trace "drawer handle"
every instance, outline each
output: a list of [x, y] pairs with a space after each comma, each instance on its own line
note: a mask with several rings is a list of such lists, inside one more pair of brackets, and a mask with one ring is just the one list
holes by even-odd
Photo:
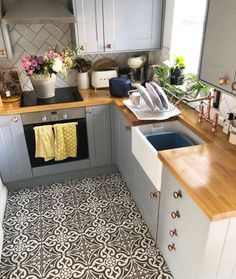
[[182, 198], [182, 193], [179, 189], [179, 191], [175, 191], [174, 190], [173, 195], [175, 199]]
[[175, 251], [176, 249], [175, 244], [173, 243], [168, 245], [168, 250], [171, 251]]
[[171, 237], [178, 236], [177, 230], [175, 228], [174, 230], [170, 230], [169, 233], [169, 234]]
[[150, 192], [150, 198], [153, 198], [151, 199], [156, 198], [158, 197], [157, 192]]
[[225, 85], [229, 84], [230, 80], [229, 81], [228, 77], [220, 77], [218, 80], [218, 84], [221, 85]]
[[107, 48], [110, 49], [112, 49], [112, 44], [108, 43], [110, 44], [107, 44]]
[[81, 45], [79, 49], [82, 51], [85, 51], [85, 46], [83, 45]]
[[87, 108], [87, 113], [91, 114], [93, 111], [91, 108]]
[[0, 49], [0, 56], [5, 56], [6, 55], [6, 51], [4, 49]]
[[131, 131], [131, 127], [130, 126], [126, 126], [125, 129], [125, 131]]
[[15, 123], [18, 122], [18, 118], [16, 117], [14, 117], [10, 120]]
[[175, 211], [171, 212], [171, 214], [172, 219], [180, 218], [180, 214], [178, 210], [177, 211], [173, 212]]
[[236, 82], [233, 82], [231, 86], [232, 88], [232, 90], [236, 90]]

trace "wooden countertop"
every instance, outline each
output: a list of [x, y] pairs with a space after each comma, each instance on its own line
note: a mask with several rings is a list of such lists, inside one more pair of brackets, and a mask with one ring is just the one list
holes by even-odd
[[[181, 115], [177, 117], [182, 123], [186, 125], [205, 140], [207, 144], [171, 150], [161, 151], [158, 155], [161, 160], [168, 168], [192, 198], [206, 214], [210, 220], [218, 220], [232, 217], [236, 217], [236, 147], [228, 142], [228, 136], [222, 133], [222, 129], [220, 126], [217, 132], [212, 133], [210, 124], [205, 122], [201, 123], [197, 123], [197, 112], [190, 108], [182, 106], [181, 111]], [[108, 90], [96, 90], [90, 89], [88, 90], [80, 90], [84, 100], [83, 102], [77, 102], [30, 107], [20, 108], [18, 102], [11, 104], [2, 104], [0, 99], [0, 115], [14, 114], [67, 108], [98, 105], [114, 103], [132, 125], [139, 125], [152, 122], [148, 121], [140, 121], [122, 104], [122, 99], [110, 97]]]

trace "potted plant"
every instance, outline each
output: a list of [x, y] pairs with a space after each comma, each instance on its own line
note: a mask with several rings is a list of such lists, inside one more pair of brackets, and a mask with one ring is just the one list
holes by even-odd
[[185, 77], [184, 81], [186, 85], [186, 92], [188, 92], [188, 97], [191, 98], [196, 98], [200, 95], [201, 96], [207, 96], [209, 93], [210, 87], [206, 84], [198, 79], [198, 76], [195, 74], [187, 74]]
[[153, 68], [153, 80], [155, 80], [159, 85], [163, 87], [167, 83], [170, 73], [170, 69], [167, 65], [163, 64], [159, 65], [154, 65]]
[[180, 56], [176, 56], [174, 60], [174, 64], [172, 66], [170, 70], [170, 83], [174, 85], [182, 85], [184, 81], [184, 72], [183, 74], [185, 67], [185, 60], [184, 58]]
[[78, 89], [88, 89], [90, 86], [90, 84], [88, 72], [90, 70], [91, 66], [91, 61], [83, 59], [84, 58], [76, 58], [74, 62], [74, 67], [72, 67], [78, 71], [77, 78], [77, 83]]
[[65, 49], [61, 51], [57, 48], [47, 51], [45, 56], [28, 55], [22, 59], [22, 64], [24, 69], [26, 73], [30, 79], [37, 97], [42, 99], [54, 97], [55, 95], [55, 88], [56, 74], [61, 71], [66, 77], [67, 73], [67, 70], [73, 66], [73, 52], [69, 49]]

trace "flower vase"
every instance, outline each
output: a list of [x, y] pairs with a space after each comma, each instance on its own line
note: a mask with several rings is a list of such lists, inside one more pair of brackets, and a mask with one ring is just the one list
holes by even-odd
[[77, 85], [78, 89], [86, 89], [90, 88], [90, 82], [88, 72], [84, 72], [80, 73], [77, 73]]
[[36, 94], [36, 97], [40, 99], [44, 99], [51, 98], [55, 96], [55, 89], [56, 75], [54, 74], [48, 75], [50, 74], [34, 74], [30, 76], [30, 79], [33, 86], [34, 90]]

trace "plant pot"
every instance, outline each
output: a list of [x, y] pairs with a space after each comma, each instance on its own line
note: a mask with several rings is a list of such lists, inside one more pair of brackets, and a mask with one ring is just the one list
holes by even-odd
[[57, 75], [53, 74], [51, 76], [48, 74], [34, 74], [30, 76], [30, 79], [37, 97], [37, 98], [42, 99], [44, 99], [51, 98], [55, 96], [55, 88], [56, 76]]
[[182, 85], [184, 81], [184, 73], [183, 75], [184, 68], [176, 68], [175, 70], [171, 70], [170, 83], [170, 84], [175, 85]]
[[85, 73], [77, 73], [77, 85], [78, 89], [86, 89], [90, 88], [90, 82], [88, 72], [83, 72]]

